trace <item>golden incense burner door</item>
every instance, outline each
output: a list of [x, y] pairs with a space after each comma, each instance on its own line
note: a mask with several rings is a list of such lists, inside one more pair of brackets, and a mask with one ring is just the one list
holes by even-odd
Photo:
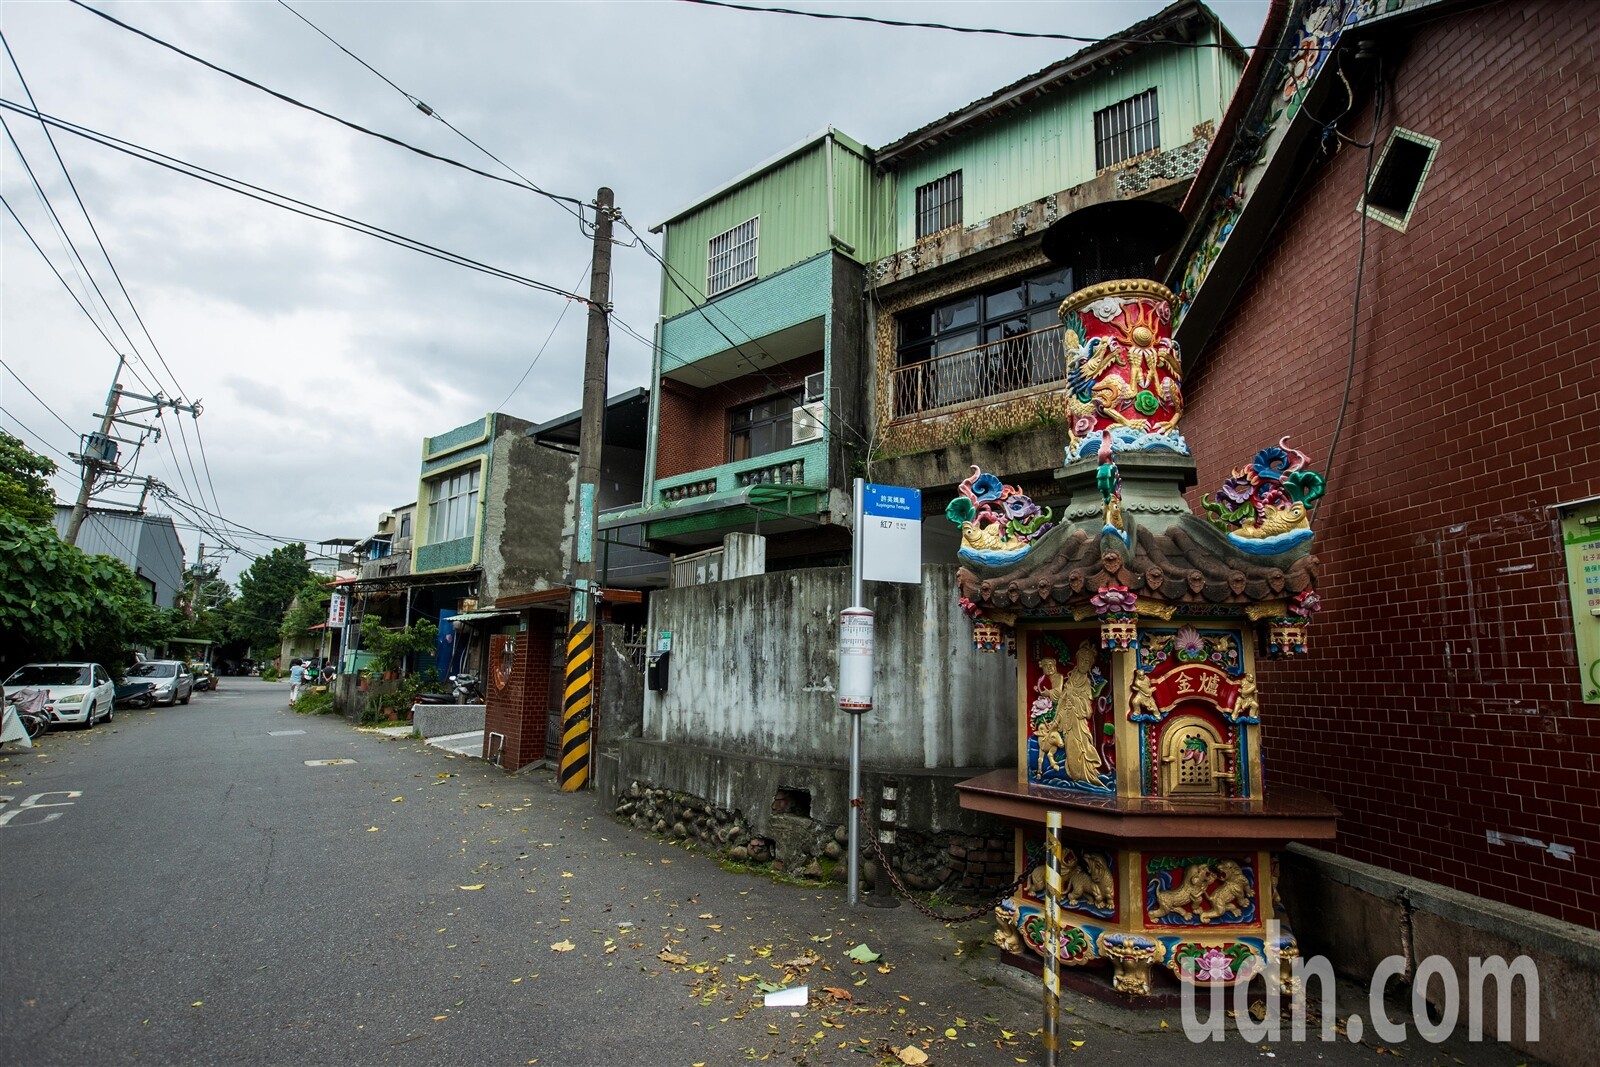
[[1162, 794], [1171, 797], [1219, 796], [1227, 794], [1226, 783], [1232, 777], [1225, 758], [1234, 752], [1234, 746], [1223, 744], [1220, 736], [1212, 726], [1200, 719], [1186, 717], [1173, 719], [1164, 733], [1162, 743]]

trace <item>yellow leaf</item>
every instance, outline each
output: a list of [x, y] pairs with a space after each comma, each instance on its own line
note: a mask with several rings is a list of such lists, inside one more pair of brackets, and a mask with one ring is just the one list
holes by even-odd
[[1003, 1038], [1010, 1041], [1014, 1036], [1014, 1032], [1002, 1029], [1001, 1032]]
[[1161, 1020], [1159, 1024], [1159, 1029], [1165, 1029], [1169, 1028], [1168, 1024], [1165, 1020]]
[[375, 826], [370, 826], [366, 832], [378, 832], [379, 828]]
[[714, 918], [713, 913], [703, 913], [698, 916], [699, 919], [706, 920]]
[[433, 1017], [433, 1021], [440, 1021], [448, 1018], [448, 1015], [438, 1015]]
[[945, 1038], [953, 1040], [958, 1036], [957, 1031], [953, 1028], [947, 1028], [944, 1032]]
[[927, 1055], [915, 1046], [908, 1046], [896, 1051], [897, 1058], [909, 1067], [916, 1067], [926, 1063], [928, 1059]]
[[477, 806], [481, 809], [491, 808], [495, 806], [491, 803], [479, 803]]
[[572, 878], [575, 876], [572, 872], [562, 872], [561, 877], [565, 879]]
[[664, 949], [658, 954], [658, 958], [669, 963], [679, 965], [683, 965], [688, 963], [688, 958], [680, 954], [671, 952]]
[[569, 940], [565, 939], [561, 941], [553, 944], [549, 947], [554, 951], [559, 952], [571, 952], [576, 946]]
[[480, 890], [485, 887], [485, 884], [479, 883], [480, 884], [466, 885], [459, 885], [458, 889], [466, 891], [473, 891]]
[[1075, 1049], [1080, 1048], [1084, 1046], [1085, 1042], [1080, 1040], [1070, 1041], [1071, 1046]]
[[194, 1001], [191, 1006], [194, 1007], [199, 1007], [203, 1005], [203, 1001]]
[[398, 797], [392, 798], [391, 803], [396, 803], [403, 802], [404, 798], [403, 796], [396, 796]]
[[520, 978], [515, 978], [511, 980], [511, 984], [516, 984], [520, 983], [523, 979], [519, 977]]

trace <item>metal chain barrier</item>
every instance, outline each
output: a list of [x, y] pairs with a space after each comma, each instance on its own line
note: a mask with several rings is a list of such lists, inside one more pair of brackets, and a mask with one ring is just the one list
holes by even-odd
[[896, 890], [919, 912], [932, 919], [948, 923], [965, 923], [993, 915], [994, 908], [1022, 887], [1039, 863], [1035, 861], [1027, 865], [1018, 877], [989, 901], [974, 910], [953, 915], [941, 914], [919, 900], [912, 893], [902, 882], [885, 857], [881, 844], [874, 835], [872, 839], [872, 847], [877, 860], [879, 871], [885, 873]]

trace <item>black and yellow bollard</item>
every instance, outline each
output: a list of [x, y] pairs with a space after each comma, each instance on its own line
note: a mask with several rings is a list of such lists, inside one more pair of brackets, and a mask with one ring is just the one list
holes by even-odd
[[575, 621], [570, 624], [568, 633], [559, 771], [558, 778], [561, 791], [577, 791], [588, 786], [590, 771], [590, 742], [594, 673], [594, 646], [595, 630], [592, 621]]

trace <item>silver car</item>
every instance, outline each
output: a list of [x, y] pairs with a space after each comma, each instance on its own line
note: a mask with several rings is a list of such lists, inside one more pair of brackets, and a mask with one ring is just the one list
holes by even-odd
[[133, 665], [127, 672], [126, 678], [149, 681], [154, 684], [152, 696], [154, 703], [170, 706], [180, 703], [186, 705], [190, 702], [194, 684], [193, 677], [184, 663], [170, 660], [147, 660]]

